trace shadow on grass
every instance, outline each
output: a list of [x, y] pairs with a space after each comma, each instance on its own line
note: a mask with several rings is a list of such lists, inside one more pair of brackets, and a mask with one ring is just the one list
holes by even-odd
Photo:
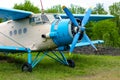
[[10, 63], [21, 64], [25, 62], [24, 60], [13, 57], [9, 56], [0, 55], [0, 62], [6, 62]]

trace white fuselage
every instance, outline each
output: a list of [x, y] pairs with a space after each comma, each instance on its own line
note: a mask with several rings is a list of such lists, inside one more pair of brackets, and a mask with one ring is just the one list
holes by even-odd
[[28, 17], [27, 19], [19, 20], [16, 21], [10, 20], [6, 22], [1, 23], [0, 26], [0, 45], [9, 46], [20, 46], [24, 47], [29, 48], [32, 50], [36, 51], [48, 49], [55, 48], [56, 46], [52, 40], [52, 39], [49, 38], [49, 39], [42, 38], [41, 36], [42, 34], [46, 34], [50, 33], [51, 28], [51, 24], [50, 22], [48, 23], [37, 23], [37, 24], [33, 22], [30, 22], [30, 20]]

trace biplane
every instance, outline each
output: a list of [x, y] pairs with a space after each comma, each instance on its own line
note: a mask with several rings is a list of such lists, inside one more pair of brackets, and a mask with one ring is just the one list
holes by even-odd
[[[103, 40], [99, 40], [91, 41], [87, 35], [85, 30], [86, 30], [85, 24], [86, 25], [88, 21], [99, 21], [101, 20], [113, 18], [115, 16], [109, 15], [92, 15], [91, 12], [93, 10], [89, 9], [87, 10], [86, 14], [72, 14], [67, 7], [64, 6], [62, 7], [65, 13], [66, 14], [47, 14], [43, 13], [39, 14], [35, 14], [29, 11], [25, 11], [21, 10], [13, 9], [0, 8], [0, 18], [3, 18], [4, 22], [0, 23], [0, 52], [11, 53], [28, 53], [27, 63], [23, 64], [22, 69], [22, 71], [27, 71], [31, 72], [34, 67], [46, 56], [47, 56], [61, 63], [62, 64], [72, 67], [75, 67], [75, 64], [73, 60], [68, 60], [64, 54], [63, 50], [64, 51], [69, 50], [70, 55], [73, 51], [75, 47], [81, 46], [85, 46], [90, 45], [96, 50], [98, 49], [93, 45], [96, 44], [100, 44], [104, 42]], [[37, 52], [33, 54], [36, 54], [35, 58], [33, 60], [32, 52]], [[51, 56], [52, 53], [55, 56]]]

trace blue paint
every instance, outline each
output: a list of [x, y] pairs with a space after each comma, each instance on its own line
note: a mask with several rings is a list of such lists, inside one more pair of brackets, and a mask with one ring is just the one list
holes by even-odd
[[20, 10], [14, 9], [12, 9], [0, 8], [0, 18], [9, 19], [15, 20], [22, 19], [26, 18], [33, 14], [32, 12]]
[[30, 52], [28, 52], [28, 63], [31, 64], [32, 62], [32, 56]]
[[57, 37], [57, 33], [56, 32], [52, 32], [48, 35], [52, 38], [53, 38]]
[[[66, 57], [65, 57], [64, 53], [61, 52], [60, 51], [58, 52], [60, 55], [58, 55], [54, 51], [51, 52], [53, 53], [54, 57], [49, 54], [46, 54], [49, 57], [61, 63], [61, 64], [68, 65], [68, 63]], [[60, 56], [61, 55], [61, 56]]]
[[78, 27], [80, 25], [78, 23], [71, 12], [70, 12], [68, 8], [64, 7], [63, 9], [64, 11], [70, 19], [74, 24], [74, 25]]
[[[79, 47], [91, 45], [90, 44], [89, 42], [82, 41], [84, 42], [77, 43], [75, 47]], [[101, 44], [105, 42], [102, 40], [95, 40], [91, 42], [94, 44]]]
[[58, 47], [58, 51], [65, 51], [65, 50], [64, 46], [60, 46], [62, 47]]
[[39, 56], [40, 53], [38, 53], [32, 63], [32, 68], [33, 68], [42, 60], [44, 60], [42, 59], [46, 56], [47, 52], [43, 52], [43, 55], [41, 55], [40, 59]]
[[[85, 38], [85, 35], [84, 35], [81, 41], [74, 46], [77, 47], [78, 47], [91, 45], [89, 41]], [[102, 40], [93, 40], [95, 41], [90, 41], [94, 44], [101, 44], [105, 42]], [[71, 46], [71, 45], [70, 44], [70, 46]]]
[[61, 51], [58, 52], [61, 54], [62, 58], [63, 58], [64, 64], [69, 65], [65, 56], [63, 52]]
[[77, 34], [76, 32], [76, 36], [75, 34], [71, 47], [70, 45], [70, 53], [73, 52], [75, 46], [78, 41], [80, 33], [79, 31]]
[[0, 46], [0, 52], [28, 52], [28, 49], [23, 47], [11, 46]]
[[72, 27], [68, 25], [70, 25], [69, 22], [70, 24], [70, 20], [68, 19], [63, 19], [61, 20], [56, 20], [52, 23], [51, 28], [50, 36], [55, 44], [59, 47], [60, 46], [64, 46], [70, 44], [71, 44], [73, 38], [72, 37], [69, 32], [69, 27]]
[[[89, 20], [90, 21], [98, 21], [107, 19], [114, 18], [114, 16], [112, 15], [95, 15], [91, 14]], [[82, 14], [73, 14], [74, 17], [79, 19], [82, 20], [84, 19], [82, 18], [86, 15]], [[62, 19], [68, 19], [68, 16], [65, 14], [58, 14], [60, 15]], [[54, 16], [57, 20], [57, 16], [55, 15]]]

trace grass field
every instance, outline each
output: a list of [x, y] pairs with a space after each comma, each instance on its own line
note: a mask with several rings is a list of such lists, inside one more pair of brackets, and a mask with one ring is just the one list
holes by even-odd
[[[0, 61], [0, 80], [120, 80], [120, 56], [109, 56], [91, 55], [85, 55], [75, 54], [67, 58], [70, 58], [74, 60], [76, 64], [76, 66], [75, 68], [71, 68], [67, 66], [62, 65], [59, 63], [47, 57], [41, 62], [34, 68], [32, 73], [26, 72], [22, 72], [21, 69], [22, 64], [25, 62], [26, 54], [22, 56], [17, 57], [19, 56], [15, 55], [10, 55], [10, 57], [5, 57], [2, 55], [1, 54]], [[9, 60], [6, 60], [7, 59]]]

